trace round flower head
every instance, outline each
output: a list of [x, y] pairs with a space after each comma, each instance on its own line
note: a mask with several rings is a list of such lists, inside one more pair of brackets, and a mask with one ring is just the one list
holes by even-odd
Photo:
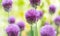
[[37, 21], [43, 17], [43, 12], [41, 11], [37, 11], [36, 15], [37, 17]]
[[8, 20], [9, 23], [11, 24], [15, 23], [15, 18], [14, 17], [10, 17]]
[[37, 7], [35, 6], [40, 5], [40, 1], [42, 0], [30, 0], [30, 4], [34, 7]]
[[18, 35], [20, 31], [19, 27], [18, 26], [14, 24], [10, 24], [6, 29], [7, 35], [10, 36], [18, 36]]
[[31, 24], [37, 22], [35, 21], [39, 18], [39, 14], [38, 11], [34, 9], [29, 9], [31, 10], [28, 10], [26, 14], [25, 14], [27, 22]]
[[41, 36], [56, 36], [56, 32], [54, 28], [50, 25], [46, 25], [42, 27], [40, 31]]
[[22, 21], [20, 22], [17, 23], [17, 24], [21, 30], [24, 30], [25, 26], [24, 22]]
[[56, 25], [60, 26], [60, 16], [56, 17], [54, 21]]
[[43, 16], [43, 12], [41, 11], [39, 11], [40, 15], [40, 18], [44, 17]]
[[5, 11], [9, 12], [12, 6], [12, 0], [2, 0], [2, 5]]
[[55, 13], [56, 9], [57, 8], [53, 5], [50, 5], [49, 8], [49, 13], [52, 13], [50, 14]]
[[50, 23], [49, 22], [45, 22], [45, 25], [50, 25]]

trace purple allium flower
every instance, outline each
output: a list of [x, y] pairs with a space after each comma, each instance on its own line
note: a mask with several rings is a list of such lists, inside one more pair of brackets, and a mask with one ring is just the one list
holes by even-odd
[[24, 30], [25, 26], [25, 24], [22, 20], [21, 22], [18, 22], [17, 24], [21, 30]]
[[14, 17], [10, 17], [8, 20], [9, 23], [11, 24], [15, 23], [15, 18]]
[[9, 12], [12, 7], [12, 0], [2, 0], [2, 5], [5, 11]]
[[28, 10], [26, 14], [25, 14], [27, 22], [31, 24], [36, 22], [40, 16], [40, 15], [37, 10], [33, 9], [29, 9], [31, 10]]
[[43, 12], [41, 11], [37, 11], [37, 21], [43, 17]]
[[44, 17], [43, 16], [43, 11], [39, 11], [40, 15], [40, 18]]
[[41, 36], [56, 36], [56, 32], [54, 28], [50, 25], [46, 25], [42, 27], [40, 31]]
[[7, 35], [10, 36], [18, 36], [20, 31], [20, 28], [16, 25], [14, 24], [10, 24], [6, 29]]
[[55, 13], [56, 9], [57, 8], [53, 5], [50, 5], [49, 8], [49, 13]]
[[38, 5], [40, 5], [41, 0], [30, 0], [30, 4], [34, 7]]
[[60, 26], [60, 16], [57, 16], [54, 21], [56, 25]]
[[45, 25], [50, 25], [50, 23], [49, 22], [45, 22]]

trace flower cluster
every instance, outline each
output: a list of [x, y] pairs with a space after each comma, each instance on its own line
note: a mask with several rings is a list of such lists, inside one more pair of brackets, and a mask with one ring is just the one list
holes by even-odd
[[[37, 22], [38, 20], [43, 19], [41, 20], [42, 23], [39, 22], [39, 24], [41, 24], [42, 25], [42, 28], [40, 29], [40, 36], [56, 36], [58, 32], [58, 30], [55, 29], [55, 28], [53, 28], [52, 24], [50, 25], [51, 24], [45, 21], [44, 19], [46, 18], [43, 18], [43, 17], [45, 13], [44, 13], [45, 11], [43, 12], [43, 11], [40, 11], [43, 10], [42, 8], [41, 10], [37, 10], [37, 6], [39, 6], [41, 2], [41, 0], [29, 0], [32, 7], [34, 7], [34, 9], [30, 9], [25, 13], [25, 18], [26, 18], [26, 20], [28, 23], [31, 24], [31, 36], [33, 36], [33, 32], [35, 32], [36, 34], [34, 34], [34, 35], [37, 35], [38, 36], [38, 33], [37, 33], [38, 31], [37, 31], [38, 29], [37, 29]], [[20, 36], [21, 36], [21, 31], [23, 31], [25, 29], [25, 23], [23, 21], [20, 21], [19, 22], [15, 24], [15, 17], [10, 17], [8, 19], [9, 24], [8, 27], [6, 28], [6, 32], [8, 36], [19, 36], [19, 34], [20, 34]], [[2, 0], [2, 5], [5, 11], [9, 12], [11, 9], [12, 8], [12, 3], [14, 2], [12, 0]], [[49, 14], [52, 14], [56, 12], [56, 6], [55, 5], [52, 5], [52, 4], [48, 7], [49, 9], [48, 9]], [[57, 25], [57, 27], [60, 26], [60, 16], [57, 17], [54, 19], [54, 21], [51, 21], [54, 22]], [[34, 26], [32, 25], [33, 23], [36, 24], [36, 30], [37, 32], [34, 31], [32, 26]], [[50, 19], [52, 19], [52, 17]], [[53, 16], [51, 15], [51, 16]], [[43, 5], [44, 5], [44, 4]], [[49, 19], [49, 18], [48, 19]], [[44, 20], [44, 21], [43, 21]], [[40, 26], [40, 25], [39, 26]], [[34, 28], [35, 29], [35, 28]], [[20, 32], [20, 33], [19, 33]], [[56, 33], [57, 32], [57, 33]]]

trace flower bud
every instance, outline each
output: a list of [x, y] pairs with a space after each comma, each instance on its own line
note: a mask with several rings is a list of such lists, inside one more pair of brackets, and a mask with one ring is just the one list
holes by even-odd
[[5, 11], [9, 12], [12, 7], [12, 0], [2, 0], [2, 5]]
[[56, 25], [60, 26], [60, 16], [56, 17], [54, 21]]
[[50, 5], [49, 8], [49, 13], [51, 13], [51, 14], [55, 13], [56, 9], [57, 8], [53, 5]]
[[10, 17], [9, 19], [8, 17], [8, 22], [11, 24], [15, 23], [15, 18], [14, 17]]
[[31, 9], [27, 11], [25, 15], [27, 22], [31, 24], [34, 23], [39, 19], [40, 15], [38, 12], [40, 12], [34, 9]]
[[30, 0], [30, 4], [34, 7], [37, 7], [35, 6], [40, 5], [41, 0]]
[[18, 22], [17, 24], [21, 30], [24, 30], [25, 26], [25, 24], [22, 20], [21, 22]]

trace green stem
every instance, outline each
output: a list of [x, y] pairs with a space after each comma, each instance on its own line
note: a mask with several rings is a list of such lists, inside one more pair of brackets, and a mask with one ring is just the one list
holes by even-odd
[[8, 19], [9, 17], [9, 11], [8, 13]]
[[41, 23], [40, 27], [44, 26], [45, 21], [44, 20], [43, 18], [41, 21]]
[[[37, 24], [37, 20], [36, 18], [36, 22], [35, 25], [36, 23], [35, 30], [35, 36], [38, 36], [38, 31]], [[37, 7], [36, 5], [35, 9], [36, 11]]]
[[35, 6], [35, 10], [37, 7], [38, 6]]
[[52, 20], [52, 16], [53, 14], [51, 12], [50, 17], [50, 24], [52, 25], [53, 24]]
[[60, 11], [58, 13], [60, 16]]
[[[7, 19], [9, 19], [9, 11], [8, 14]], [[9, 23], [8, 20], [7, 22]]]
[[56, 30], [57, 28], [57, 32], [56, 36], [58, 36], [59, 33], [58, 28], [59, 30], [59, 26], [57, 26]]
[[31, 36], [34, 36], [33, 31], [32, 24], [31, 27]]
[[37, 36], [38, 36], [38, 32], [37, 23], [36, 21], [36, 33], [35, 31], [36, 35]]

